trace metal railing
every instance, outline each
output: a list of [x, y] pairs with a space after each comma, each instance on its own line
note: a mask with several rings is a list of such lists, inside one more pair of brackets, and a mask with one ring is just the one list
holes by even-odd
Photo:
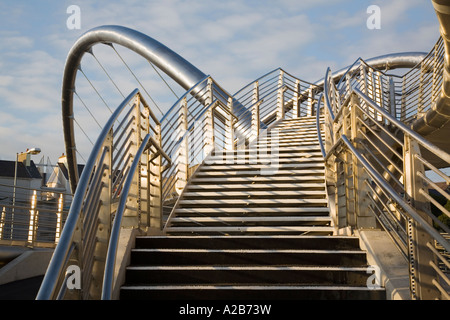
[[402, 122], [409, 123], [415, 120], [429, 110], [434, 102], [438, 99], [442, 88], [444, 60], [445, 51], [443, 38], [441, 36], [432, 49], [425, 57], [422, 61], [402, 75], [383, 71], [374, 68], [361, 58], [359, 58], [349, 67], [345, 73], [334, 86], [331, 85], [332, 79], [330, 69], [327, 70], [324, 86], [327, 87], [326, 91], [329, 98], [329, 104], [335, 114], [337, 114], [341, 105], [350, 97], [353, 88], [359, 89], [381, 107]]
[[[115, 217], [120, 199], [124, 199], [123, 194], [124, 186], [132, 189], [133, 197], [126, 197], [126, 206], [120, 214], [126, 218], [121, 221], [123, 226], [148, 226], [151, 218], [147, 209], [158, 196], [159, 185], [154, 186], [155, 190], [144, 189], [141, 181], [158, 179], [160, 175], [160, 166], [155, 170], [148, 164], [163, 156], [160, 151], [160, 130], [159, 123], [136, 88], [117, 108], [103, 128], [84, 168], [75, 192], [70, 210], [59, 241], [49, 265], [37, 297], [39, 299], [59, 299], [66, 298], [79, 299], [100, 298], [106, 258], [110, 236], [111, 224]], [[67, 281], [73, 270], [79, 270], [77, 281], [81, 290], [67, 290]], [[142, 140], [152, 132], [151, 144], [146, 144], [146, 153], [140, 157], [133, 159], [144, 140]], [[131, 176], [133, 180], [131, 187], [124, 182]], [[158, 213], [158, 204], [153, 212]], [[137, 160], [138, 164], [132, 166]]]
[[[413, 298], [426, 299], [442, 298], [449, 299], [449, 271], [448, 253], [450, 249], [450, 243], [443, 234], [449, 234], [449, 227], [440, 220], [437, 216], [450, 217], [450, 212], [430, 195], [430, 189], [436, 190], [445, 200], [450, 200], [449, 193], [432, 180], [433, 175], [443, 180], [448, 187], [450, 179], [442, 169], [450, 166], [450, 154], [430, 143], [403, 123], [395, 112], [388, 100], [382, 99], [381, 90], [366, 90], [370, 95], [363, 92], [364, 88], [359, 81], [353, 88], [348, 80], [345, 90], [338, 90], [332, 82], [326, 80], [324, 88], [326, 132], [326, 143], [321, 142], [323, 148], [329, 174], [334, 180], [327, 183], [334, 184], [337, 197], [334, 220], [337, 227], [370, 228], [382, 226], [391, 237], [410, 264], [410, 289]], [[431, 203], [435, 206], [438, 213], [431, 211]], [[330, 79], [328, 69], [326, 79]]]
[[[0, 184], [0, 195], [3, 199], [0, 204], [0, 245], [9, 246], [17, 246], [54, 248], [58, 242], [68, 213], [67, 206], [70, 205], [71, 195], [61, 191], [50, 188], [44, 188], [34, 189], [26, 187], [16, 186], [4, 184]], [[14, 206], [12, 202], [12, 192], [16, 192], [16, 199]]]
[[242, 136], [251, 140], [256, 138], [261, 131], [267, 128], [277, 120], [293, 118], [305, 116], [313, 116], [315, 112], [315, 105], [318, 99], [318, 95], [322, 92], [322, 88], [311, 83], [299, 79], [280, 68], [277, 68], [245, 86], [233, 95], [233, 99], [240, 102], [234, 111], [239, 120], [236, 126]]

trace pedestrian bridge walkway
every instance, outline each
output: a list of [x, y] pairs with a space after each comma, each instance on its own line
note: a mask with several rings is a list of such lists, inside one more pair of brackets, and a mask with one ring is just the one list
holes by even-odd
[[[394, 248], [391, 252], [404, 263], [407, 299], [449, 299], [449, 210], [434, 194], [450, 203], [449, 184], [450, 148], [446, 138], [450, 129], [450, 95], [448, 83], [448, 35], [450, 24], [447, 5], [433, 1], [441, 26], [441, 36], [428, 54], [413, 53], [391, 54], [371, 60], [357, 59], [353, 65], [336, 72], [324, 68], [324, 79], [315, 83], [300, 79], [279, 68], [264, 75], [233, 94], [180, 56], [155, 40], [137, 31], [118, 26], [100, 26], [79, 37], [69, 53], [63, 76], [62, 103], [64, 135], [73, 200], [61, 234], [36, 299], [309, 299], [386, 299], [393, 290], [385, 257], [377, 256], [370, 243], [363, 244], [369, 230], [375, 231]], [[152, 98], [136, 76], [136, 89], [125, 94], [102, 122], [81, 175], [77, 172], [80, 156], [83, 119], [78, 117], [80, 105], [74, 101], [81, 93], [76, 90], [87, 56], [96, 58], [96, 47], [106, 45], [117, 53], [116, 46], [132, 51], [168, 76], [185, 91], [162, 117], [156, 116]], [[94, 87], [93, 94], [103, 95]], [[399, 72], [389, 73], [393, 69], [404, 69]]]

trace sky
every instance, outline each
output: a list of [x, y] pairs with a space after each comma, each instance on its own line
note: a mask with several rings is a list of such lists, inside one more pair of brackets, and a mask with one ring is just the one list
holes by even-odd
[[[32, 1], [18, 0], [14, 1], [0, 0], [0, 160], [14, 160], [17, 153], [36, 146], [43, 151], [32, 159], [38, 161], [43, 157], [55, 163], [64, 150], [61, 111], [61, 82], [67, 54], [77, 38], [90, 29], [102, 25], [122, 25], [144, 33], [169, 47], [205, 73], [211, 75], [228, 93], [233, 93], [260, 76], [279, 67], [301, 79], [313, 82], [323, 77], [328, 66], [337, 71], [361, 57], [365, 59], [389, 53], [413, 51], [429, 52], [439, 37], [438, 21], [430, 0], [207, 0], [154, 0], [68, 1], [46, 0]], [[163, 112], [176, 102], [176, 95], [169, 92], [150, 65], [125, 50], [119, 53], [140, 78]], [[107, 114], [91, 92], [87, 81], [80, 74], [77, 78], [77, 92], [84, 95], [78, 102], [80, 123], [86, 123], [86, 131], [95, 135], [95, 126], [82, 111], [82, 101], [101, 114], [98, 121], [105, 121]], [[104, 48], [95, 48], [94, 53], [114, 75], [117, 83], [125, 88], [135, 85], [117, 56]], [[87, 56], [82, 60], [82, 69], [96, 87], [107, 91], [108, 79], [94, 70], [98, 65], [93, 57]], [[366, 9], [373, 4], [380, 8], [380, 28], [370, 29], [366, 24], [371, 15]], [[66, 10], [73, 4], [79, 7], [79, 28], [69, 28], [74, 12]], [[111, 106], [118, 106], [122, 99], [111, 93], [108, 102]], [[87, 158], [91, 144], [85, 141], [79, 147]], [[176, 88], [174, 93], [181, 95], [183, 90]]]

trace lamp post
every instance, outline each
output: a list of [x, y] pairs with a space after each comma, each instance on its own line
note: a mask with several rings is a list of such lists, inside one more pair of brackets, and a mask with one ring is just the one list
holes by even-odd
[[16, 194], [17, 174], [19, 157], [22, 156], [26, 156], [27, 163], [28, 163], [30, 155], [36, 155], [40, 153], [42, 149], [38, 148], [30, 148], [32, 149], [28, 149], [24, 152], [18, 153], [16, 154], [15, 165], [14, 181], [13, 194], [13, 204], [12, 208], [11, 227], [11, 239], [13, 239], [13, 230], [14, 218], [15, 208]]

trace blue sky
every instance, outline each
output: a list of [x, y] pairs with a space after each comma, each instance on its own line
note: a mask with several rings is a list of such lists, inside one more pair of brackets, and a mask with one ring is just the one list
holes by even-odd
[[[328, 65], [334, 70], [341, 69], [359, 57], [368, 58], [392, 52], [419, 51], [428, 52], [439, 37], [438, 23], [431, 1], [425, 0], [271, 0], [233, 0], [229, 1], [205, 0], [164, 0], [62, 1], [50, 0], [30, 1], [20, 0], [14, 1], [0, 0], [0, 159], [14, 159], [16, 153], [32, 147], [40, 147], [43, 153], [34, 160], [39, 160], [42, 155], [54, 162], [64, 151], [60, 100], [61, 82], [66, 56], [72, 45], [81, 34], [94, 27], [106, 24], [123, 25], [140, 31], [163, 43], [184, 57], [205, 73], [212, 75], [230, 94], [267, 72], [279, 67], [302, 79], [313, 82], [322, 77]], [[135, 62], [134, 57], [123, 51], [130, 64], [140, 70], [149, 92], [162, 92], [149, 64]], [[369, 5], [378, 5], [381, 10], [381, 29], [369, 30], [365, 24], [369, 16], [366, 11]], [[80, 7], [81, 26], [79, 30], [68, 30], [66, 22], [70, 16], [66, 11], [71, 4]], [[176, 101], [175, 97], [160, 93], [160, 108], [166, 110]], [[120, 76], [120, 70], [114, 66], [115, 60], [106, 54], [103, 59]], [[102, 87], [101, 79], [92, 71], [92, 77]], [[111, 106], [120, 104], [116, 97], [111, 97]], [[86, 58], [87, 70], [94, 63]], [[80, 92], [84, 92], [86, 85], [80, 84]], [[99, 103], [92, 101], [92, 109]], [[91, 97], [85, 97], [86, 102], [91, 102]]]

